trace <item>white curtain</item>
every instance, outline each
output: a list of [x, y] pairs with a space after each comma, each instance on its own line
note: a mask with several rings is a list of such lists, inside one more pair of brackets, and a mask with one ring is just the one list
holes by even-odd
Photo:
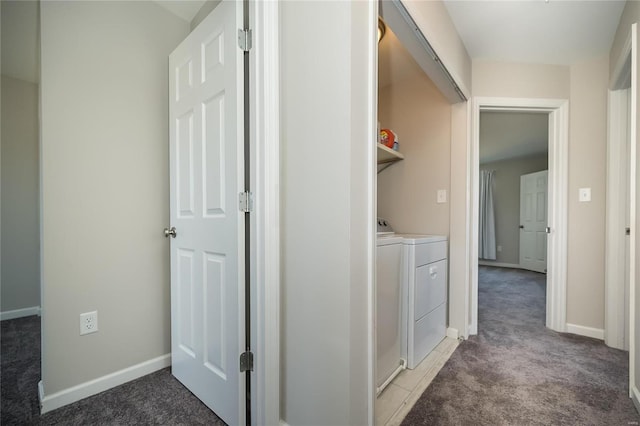
[[480, 189], [479, 212], [479, 259], [496, 260], [495, 218], [494, 214], [493, 181], [495, 171], [490, 171], [482, 170], [480, 173]]

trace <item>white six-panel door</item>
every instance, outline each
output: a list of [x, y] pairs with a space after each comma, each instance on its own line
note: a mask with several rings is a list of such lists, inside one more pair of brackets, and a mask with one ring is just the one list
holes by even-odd
[[184, 41], [169, 57], [170, 90], [170, 222], [176, 229], [176, 237], [171, 239], [171, 290], [172, 374], [228, 424], [245, 424], [244, 375], [239, 372], [239, 356], [244, 350], [244, 219], [238, 208], [238, 194], [243, 189], [243, 54], [237, 43], [237, 30], [242, 27], [242, 2], [223, 1]]
[[545, 273], [547, 266], [547, 235], [546, 230], [548, 209], [547, 200], [548, 170], [521, 176], [520, 195], [520, 266], [525, 269]]

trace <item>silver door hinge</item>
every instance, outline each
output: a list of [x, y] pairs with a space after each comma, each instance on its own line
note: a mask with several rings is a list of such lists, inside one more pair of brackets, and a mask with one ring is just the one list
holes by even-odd
[[251, 29], [238, 29], [238, 43], [239, 47], [242, 51], [247, 52], [251, 49], [252, 45], [252, 34]]
[[239, 210], [246, 213], [254, 211], [253, 210], [253, 194], [250, 192], [247, 191], [239, 193]]
[[240, 366], [240, 372], [253, 371], [253, 353], [249, 351], [247, 351], [241, 354], [240, 353], [240, 358], [239, 362]]

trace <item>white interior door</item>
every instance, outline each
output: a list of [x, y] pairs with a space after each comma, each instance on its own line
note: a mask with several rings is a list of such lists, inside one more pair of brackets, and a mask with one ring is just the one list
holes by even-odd
[[170, 56], [170, 220], [177, 233], [171, 240], [171, 294], [172, 374], [228, 424], [245, 424], [244, 376], [239, 369], [239, 357], [245, 348], [244, 293], [244, 218], [238, 207], [238, 193], [243, 190], [244, 151], [243, 96], [243, 54], [237, 44], [237, 30], [242, 27], [242, 2], [222, 1]]
[[548, 170], [521, 176], [520, 195], [520, 267], [545, 274], [547, 265], [547, 235], [546, 231], [548, 210], [547, 201]]

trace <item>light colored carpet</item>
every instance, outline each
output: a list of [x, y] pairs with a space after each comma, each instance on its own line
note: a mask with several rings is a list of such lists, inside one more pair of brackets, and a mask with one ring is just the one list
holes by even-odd
[[479, 267], [479, 333], [461, 344], [404, 420], [403, 425], [617, 425], [639, 424], [640, 417], [628, 395], [628, 353], [607, 347], [602, 341], [574, 335], [557, 333], [545, 328], [545, 275], [526, 271], [488, 267]]

